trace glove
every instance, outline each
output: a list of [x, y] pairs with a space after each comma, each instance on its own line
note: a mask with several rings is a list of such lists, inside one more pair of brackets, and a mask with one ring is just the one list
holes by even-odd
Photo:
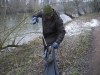
[[37, 17], [33, 17], [32, 22], [33, 24], [37, 24], [35, 23], [38, 22], [38, 18]]
[[55, 48], [53, 49], [57, 49], [59, 45], [57, 42], [55, 42], [51, 45]]

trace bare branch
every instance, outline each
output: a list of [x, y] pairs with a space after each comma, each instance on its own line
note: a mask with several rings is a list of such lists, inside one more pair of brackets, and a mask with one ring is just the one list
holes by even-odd
[[9, 45], [2, 47], [0, 50], [3, 49], [5, 49], [9, 47], [20, 47], [22, 45]]

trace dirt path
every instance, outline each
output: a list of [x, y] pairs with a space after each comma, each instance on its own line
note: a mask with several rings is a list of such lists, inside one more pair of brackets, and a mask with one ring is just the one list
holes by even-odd
[[[90, 70], [88, 71], [90, 71], [88, 75], [100, 75], [100, 26], [99, 26], [95, 28], [94, 29], [92, 33], [92, 37], [93, 37], [91, 41], [91, 46], [93, 50], [92, 51], [90, 54], [89, 61], [89, 66]], [[100, 14], [96, 19], [99, 21], [100, 21]]]
[[[87, 42], [87, 39], [81, 37], [81, 40], [79, 36], [79, 38], [69, 37], [65, 37], [64, 41], [63, 42], [59, 48], [60, 49], [55, 52], [58, 54], [56, 54], [59, 71], [60, 75], [92, 75], [100, 75], [100, 43], [100, 24], [98, 27], [94, 28], [89, 37], [90, 37], [90, 44], [88, 48], [89, 49], [86, 49], [88, 44], [86, 44], [85, 42]], [[43, 58], [42, 60], [41, 56], [43, 52], [43, 48], [42, 41], [41, 37], [40, 37], [35, 40], [31, 42], [28, 42], [30, 43], [22, 46], [24, 47], [13, 49], [17, 52], [8, 52], [11, 54], [6, 53], [6, 55], [4, 52], [4, 56], [0, 59], [1, 63], [0, 68], [0, 75], [15, 75], [15, 73], [19, 75], [43, 75]], [[93, 18], [90, 14], [88, 18], [87, 17], [83, 19], [84, 18], [80, 18], [83, 20], [86, 19], [86, 21], [89, 17], [89, 20]], [[97, 20], [100, 21], [100, 13], [99, 16], [95, 15]], [[85, 47], [84, 44], [85, 43], [86, 47], [85, 50], [83, 47]], [[79, 43], [82, 41], [83, 41], [83, 43]], [[86, 38], [88, 37], [86, 36], [85, 36]], [[75, 42], [72, 42], [73, 41]]]

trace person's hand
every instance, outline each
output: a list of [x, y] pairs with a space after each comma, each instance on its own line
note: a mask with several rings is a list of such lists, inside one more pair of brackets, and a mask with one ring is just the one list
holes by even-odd
[[51, 45], [55, 48], [53, 49], [57, 49], [59, 45], [57, 42], [55, 42]]
[[33, 17], [32, 22], [33, 24], [37, 24], [35, 23], [38, 22], [38, 18], [37, 17]]

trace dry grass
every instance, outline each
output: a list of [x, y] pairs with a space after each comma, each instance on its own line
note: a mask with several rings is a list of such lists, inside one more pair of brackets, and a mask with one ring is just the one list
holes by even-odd
[[[43, 60], [41, 56], [42, 56], [43, 52], [42, 38], [40, 37], [38, 38], [34, 39], [36, 40], [31, 41], [26, 44], [25, 44], [21, 47], [14, 49], [10, 52], [8, 52], [4, 55], [0, 57], [0, 75], [43, 75]], [[87, 37], [91, 34], [90, 33], [86, 31], [82, 31], [84, 32], [78, 36], [66, 36], [63, 41], [60, 45], [58, 50], [54, 51], [56, 52], [56, 59], [58, 64], [59, 72], [60, 75], [81, 75], [79, 69], [79, 67], [84, 60], [81, 58], [85, 55], [87, 47], [88, 47], [89, 41], [89, 37]]]

